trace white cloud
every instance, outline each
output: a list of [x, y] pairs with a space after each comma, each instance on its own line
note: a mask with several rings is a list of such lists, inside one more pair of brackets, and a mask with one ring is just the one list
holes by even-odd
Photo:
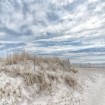
[[89, 0], [89, 3], [98, 2], [101, 0]]
[[0, 32], [0, 38], [5, 37], [7, 35], [3, 32]]
[[73, 3], [74, 0], [52, 0], [52, 4], [53, 3], [57, 6], [63, 6], [68, 4], [69, 3]]

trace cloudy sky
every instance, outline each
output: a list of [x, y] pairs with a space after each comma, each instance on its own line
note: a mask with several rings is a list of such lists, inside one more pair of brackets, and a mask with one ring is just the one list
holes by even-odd
[[70, 58], [72, 62], [86, 62], [101, 63], [105, 62], [105, 0], [0, 0], [0, 56], [4, 55], [8, 52], [27, 50], [32, 53], [34, 53], [42, 55], [53, 55], [66, 57]]

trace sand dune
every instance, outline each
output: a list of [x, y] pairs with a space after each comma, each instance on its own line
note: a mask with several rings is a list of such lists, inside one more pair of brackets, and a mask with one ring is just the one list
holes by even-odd
[[[36, 63], [31, 59], [28, 58], [27, 60], [21, 59], [23, 60], [18, 59], [18, 63], [16, 59], [15, 58], [15, 62], [11, 62], [11, 59], [8, 64], [8, 62], [4, 60], [5, 61], [0, 61], [0, 105], [105, 105], [105, 72], [103, 68], [103, 70], [98, 68], [78, 68], [74, 69], [73, 67], [69, 67], [69, 69], [64, 69], [64, 64], [63, 60], [57, 58], [51, 59], [53, 58], [46, 58], [48, 59], [42, 58], [37, 58]], [[33, 64], [35, 63], [36, 65]]]

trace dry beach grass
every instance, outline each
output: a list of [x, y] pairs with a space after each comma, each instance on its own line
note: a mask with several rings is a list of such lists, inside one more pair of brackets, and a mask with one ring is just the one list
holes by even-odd
[[[23, 51], [25, 52], [19, 53], [7, 54], [7, 57], [4, 59], [0, 61], [1, 62], [0, 71], [2, 76], [4, 75], [5, 78], [8, 82], [3, 83], [4, 85], [0, 87], [0, 94], [1, 100], [2, 100], [4, 96], [6, 100], [10, 100], [10, 98], [8, 99], [6, 98], [10, 97], [14, 97], [13, 101], [8, 105], [13, 105], [13, 103], [18, 104], [23, 100], [24, 100], [24, 97], [28, 98], [30, 101], [30, 98], [29, 97], [35, 96], [39, 94], [43, 94], [43, 95], [47, 94], [48, 95], [52, 95], [52, 92], [58, 89], [58, 84], [62, 84], [66, 85], [73, 90], [76, 89], [77, 86], [79, 86], [76, 75], [78, 74], [78, 71], [74, 69], [71, 69], [68, 60], [62, 58], [54, 57], [32, 56], [27, 52]], [[27, 88], [28, 90], [28, 87], [32, 87], [35, 86], [33, 90], [35, 92], [33, 93], [26, 93], [31, 95], [30, 96], [24, 95], [24, 93], [22, 93], [22, 90], [20, 85], [15, 86], [14, 84], [15, 80], [13, 79], [18, 79], [19, 82], [19, 80], [22, 82], [22, 86]], [[25, 88], [24, 90], [26, 91]], [[21, 101], [18, 100], [20, 99]], [[10, 82], [9, 80], [10, 78]], [[12, 89], [13, 87], [13, 91]]]

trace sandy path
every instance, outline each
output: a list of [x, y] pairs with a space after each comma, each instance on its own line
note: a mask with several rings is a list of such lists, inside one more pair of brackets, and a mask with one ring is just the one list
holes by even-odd
[[104, 79], [101, 81], [100, 82], [97, 87], [96, 89], [97, 89], [96, 93], [96, 97], [94, 97], [93, 102], [92, 101], [93, 105], [105, 105], [105, 79]]
[[89, 70], [91, 69], [80, 69], [80, 73], [81, 71], [80, 75], [81, 77], [79, 78], [83, 79], [83, 83], [82, 83], [84, 87], [84, 94], [83, 92], [84, 98], [84, 102], [80, 104], [83, 105], [105, 105], [105, 71], [103, 70], [95, 69]]

